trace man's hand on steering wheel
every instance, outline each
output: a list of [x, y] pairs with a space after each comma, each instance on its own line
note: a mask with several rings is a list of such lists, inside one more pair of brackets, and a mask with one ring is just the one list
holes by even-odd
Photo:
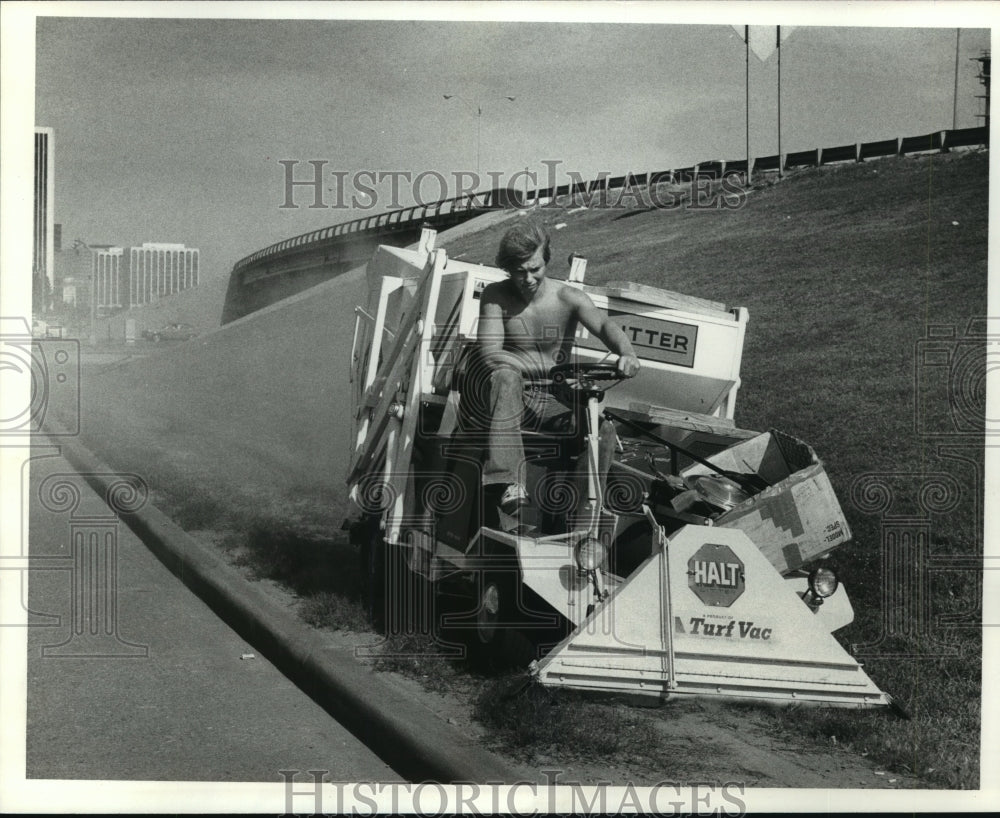
[[[550, 369], [550, 374], [554, 384], [576, 391], [593, 392], [598, 395], [628, 377], [620, 368], [620, 363], [605, 360], [596, 362], [576, 361], [557, 364]], [[627, 355], [633, 361], [633, 366], [625, 365], [634, 373], [638, 368], [638, 360]]]
[[622, 355], [618, 357], [617, 366], [617, 370], [623, 377], [628, 378], [634, 377], [640, 371], [641, 367], [639, 359], [632, 355]]

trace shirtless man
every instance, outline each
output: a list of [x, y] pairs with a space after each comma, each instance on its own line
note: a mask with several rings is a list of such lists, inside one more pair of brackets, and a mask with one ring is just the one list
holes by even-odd
[[553, 394], [552, 386], [532, 384], [532, 379], [548, 380], [551, 367], [569, 361], [575, 334], [580, 323], [618, 356], [617, 371], [624, 377], [633, 377], [641, 366], [623, 330], [595, 307], [587, 293], [545, 276], [550, 254], [550, 238], [543, 226], [523, 221], [503, 235], [495, 262], [510, 275], [507, 280], [488, 285], [482, 292], [477, 340], [482, 362], [489, 375], [489, 449], [483, 472], [483, 485], [500, 484], [505, 486], [499, 508], [509, 514], [528, 501], [527, 492], [519, 477], [524, 457], [520, 434], [522, 425], [537, 429], [554, 430], [571, 428], [575, 411]]

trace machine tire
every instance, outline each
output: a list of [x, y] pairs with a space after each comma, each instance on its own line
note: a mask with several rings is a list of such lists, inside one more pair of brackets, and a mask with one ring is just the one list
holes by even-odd
[[407, 564], [407, 550], [387, 543], [381, 533], [380, 516], [367, 515], [352, 526], [351, 541], [359, 545], [359, 570], [361, 578], [362, 601], [370, 623], [377, 632], [389, 635], [426, 635], [430, 633], [429, 587], [425, 579], [412, 571]]
[[430, 610], [431, 589], [427, 580], [409, 567], [407, 550], [402, 547], [389, 545], [384, 550], [386, 557], [386, 568], [383, 584], [385, 623], [384, 632], [389, 635], [431, 636]]
[[477, 669], [492, 673], [525, 668], [536, 656], [536, 647], [530, 638], [517, 625], [524, 617], [517, 604], [518, 573], [516, 564], [503, 565], [499, 570], [487, 572], [477, 587], [478, 596], [475, 609], [476, 627], [465, 631], [464, 635], [470, 663]]
[[365, 517], [356, 524], [358, 529], [355, 535], [360, 544], [360, 571], [362, 579], [362, 600], [370, 623], [377, 632], [384, 632], [386, 622], [385, 570], [386, 552], [385, 542], [381, 535], [378, 517], [371, 515]]

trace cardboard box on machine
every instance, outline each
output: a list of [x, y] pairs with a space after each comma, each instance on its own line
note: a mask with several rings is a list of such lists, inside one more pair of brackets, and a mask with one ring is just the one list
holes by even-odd
[[[706, 459], [723, 469], [742, 474], [758, 474], [771, 486], [715, 518], [714, 525], [742, 530], [749, 536], [780, 573], [785, 574], [849, 541], [852, 533], [821, 462], [811, 447], [794, 437], [773, 429], [730, 446]], [[696, 463], [681, 472], [684, 477], [715, 473], [710, 468]]]

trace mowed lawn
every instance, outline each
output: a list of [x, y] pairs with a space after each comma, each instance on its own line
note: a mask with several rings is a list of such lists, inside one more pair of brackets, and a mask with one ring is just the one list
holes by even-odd
[[[740, 208], [641, 209], [634, 197], [621, 200], [626, 209], [577, 209], [583, 200], [542, 211], [553, 235], [552, 273], [565, 278], [571, 251], [588, 258], [587, 284], [628, 279], [748, 308], [750, 314], [736, 415], [739, 427], [760, 430], [775, 427], [809, 442], [823, 459], [855, 537], [831, 558], [850, 592], [857, 620], [837, 635], [863, 660], [870, 676], [909, 710], [913, 720], [902, 723], [883, 714], [832, 710], [797, 712], [782, 719], [790, 729], [849, 744], [896, 769], [910, 771], [947, 787], [978, 787], [981, 673], [981, 570], [946, 570], [950, 557], [982, 555], [985, 347], [980, 320], [987, 308], [988, 153], [897, 159], [808, 170], [752, 191]], [[458, 241], [449, 251], [471, 260], [490, 262], [502, 228]], [[896, 536], [927, 537], [926, 551], [904, 550], [894, 557], [895, 576], [882, 571], [883, 544]], [[932, 343], [933, 356], [923, 351], [943, 330], [955, 339]], [[951, 346], [951, 365], [940, 365], [941, 349]], [[902, 529], [893, 517], [920, 518]]]
[[[910, 710], [912, 721], [899, 721], [883, 712], [797, 711], [775, 717], [775, 726], [854, 747], [886, 765], [946, 787], [978, 787], [981, 584], [976, 570], [929, 570], [927, 559], [982, 554], [982, 424], [966, 420], [982, 410], [983, 342], [954, 343], [971, 364], [962, 371], [927, 365], [920, 351], [931, 326], [946, 325], [963, 338], [971, 320], [986, 315], [987, 153], [888, 160], [810, 170], [753, 190], [740, 208], [645, 209], [629, 198], [619, 208], [544, 207], [539, 215], [553, 228], [552, 275], [564, 278], [570, 251], [588, 258], [587, 283], [631, 280], [748, 308], [750, 316], [736, 420], [743, 429], [781, 429], [810, 443], [823, 459], [855, 536], [833, 558], [853, 600], [857, 621], [838, 635], [864, 659], [868, 674]], [[150, 482], [158, 499], [186, 528], [224, 530], [288, 543], [337, 542], [345, 508], [344, 476], [351, 447], [348, 374], [355, 305], [364, 301], [364, 284], [355, 277], [326, 283], [283, 304], [161, 353], [111, 369], [84, 370], [82, 432], [85, 442], [116, 468], [137, 472]], [[891, 515], [923, 519], [910, 529], [926, 539], [926, 552], [900, 556], [912, 579], [905, 587], [883, 574], [883, 542], [893, 534]], [[491, 264], [503, 224], [443, 244], [453, 256]], [[926, 590], [925, 608], [913, 604], [913, 581]], [[353, 577], [339, 584], [347, 597]]]

